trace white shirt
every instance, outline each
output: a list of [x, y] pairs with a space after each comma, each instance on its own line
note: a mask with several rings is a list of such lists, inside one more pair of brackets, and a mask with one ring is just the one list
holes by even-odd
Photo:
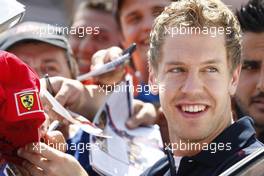
[[176, 169], [176, 174], [178, 170], [178, 169], [180, 165], [180, 160], [181, 162], [182, 157], [176, 156], [174, 156], [175, 165]]

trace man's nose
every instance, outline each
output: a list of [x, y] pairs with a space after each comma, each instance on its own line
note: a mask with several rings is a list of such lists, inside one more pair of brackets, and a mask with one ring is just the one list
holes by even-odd
[[149, 15], [145, 17], [142, 23], [142, 31], [149, 33], [150, 33], [151, 29], [153, 23], [155, 18], [151, 15]]
[[264, 64], [263, 62], [262, 66], [258, 81], [257, 88], [259, 91], [264, 91]]
[[45, 74], [47, 74], [47, 71], [42, 69], [42, 68], [35, 67], [37, 68], [33, 68], [36, 72], [40, 78], [44, 78]]
[[78, 55], [80, 58], [78, 59], [84, 59], [82, 60], [90, 59], [92, 58], [88, 58], [86, 57], [91, 57], [98, 49], [97, 50], [97, 45], [93, 40], [92, 41], [90, 36], [86, 36], [85, 39], [83, 39], [79, 46]]
[[198, 73], [194, 72], [189, 72], [183, 84], [181, 89], [182, 93], [187, 94], [196, 94], [202, 92], [203, 88], [203, 84], [201, 79], [199, 77]]

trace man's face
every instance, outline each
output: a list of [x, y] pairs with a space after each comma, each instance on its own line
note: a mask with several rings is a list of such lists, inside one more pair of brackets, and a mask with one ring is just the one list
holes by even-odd
[[120, 18], [121, 26], [123, 37], [123, 44], [126, 49], [133, 42], [137, 43], [137, 49], [134, 56], [134, 61], [136, 69], [141, 73], [143, 80], [148, 79], [147, 59], [147, 53], [149, 46], [149, 37], [151, 29], [153, 23], [155, 18], [162, 12], [165, 6], [169, 4], [170, 0], [145, 0], [144, 3], [140, 0], [125, 0], [120, 12]]
[[50, 76], [60, 76], [68, 78], [71, 78], [70, 70], [67, 61], [65, 50], [61, 48], [48, 44], [40, 42], [38, 43], [33, 42], [35, 43], [22, 43], [14, 45], [13, 47], [8, 50], [9, 52], [13, 53], [21, 59], [37, 72], [38, 73], [39, 77], [43, 77], [47, 72]]
[[118, 46], [120, 43], [120, 35], [117, 24], [113, 16], [109, 13], [104, 13], [99, 11], [93, 10], [88, 10], [88, 9], [77, 13], [77, 14], [72, 27], [79, 29], [84, 28], [91, 28], [92, 32], [88, 33], [81, 31], [82, 32], [75, 35], [70, 35], [69, 41], [77, 58], [80, 71], [80, 73], [85, 73], [90, 71], [91, 58], [95, 52], [101, 49], [105, 49], [114, 46]]
[[178, 35], [173, 37], [167, 37], [162, 48], [163, 54], [156, 70], [151, 69], [150, 76], [150, 82], [159, 85], [159, 91], [161, 106], [167, 119], [170, 135], [176, 135], [178, 139], [193, 141], [199, 141], [204, 139], [213, 138], [219, 134], [231, 121], [231, 110], [230, 95], [234, 94], [239, 75], [240, 67], [236, 69], [231, 76], [228, 64], [224, 36], [219, 35], [215, 38], [205, 35]]
[[242, 108], [251, 116], [255, 119], [257, 127], [264, 127], [264, 33], [257, 34], [248, 32], [243, 35], [243, 44], [242, 42], [243, 47], [242, 51], [243, 61], [243, 65], [241, 73], [241, 76], [236, 94], [236, 99], [238, 104]]

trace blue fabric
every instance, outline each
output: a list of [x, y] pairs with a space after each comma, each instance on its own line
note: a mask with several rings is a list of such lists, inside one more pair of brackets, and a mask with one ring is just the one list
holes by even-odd
[[[89, 157], [89, 150], [87, 150], [87, 148], [80, 150], [76, 150], [73, 148], [71, 148], [69, 147], [67, 153], [73, 156], [78, 160], [81, 165], [86, 171], [89, 175], [90, 176], [98, 176], [98, 174], [94, 171], [93, 170], [90, 164]], [[68, 147], [69, 146], [72, 146], [72, 144], [75, 144], [75, 146], [78, 146], [78, 144], [81, 146], [88, 144], [89, 144], [89, 134], [85, 132], [80, 129], [77, 133], [73, 138], [67, 140]]]
[[4, 165], [0, 165], [0, 176], [7, 176], [4, 174], [4, 170], [6, 166], [6, 164], [2, 164]]
[[135, 99], [141, 100], [141, 101], [150, 103], [155, 104], [159, 104], [159, 95], [153, 95], [151, 92], [150, 94], [149, 85], [143, 83], [141, 85], [142, 87], [142, 91], [139, 91], [137, 96], [135, 96]]

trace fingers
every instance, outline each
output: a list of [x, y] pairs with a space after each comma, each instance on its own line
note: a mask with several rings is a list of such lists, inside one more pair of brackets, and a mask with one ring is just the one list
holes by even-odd
[[121, 49], [118, 47], [113, 47], [103, 50], [101, 50], [95, 53], [92, 58], [91, 70], [95, 69], [113, 60], [114, 60], [122, 54], [122, 49]]
[[145, 125], [144, 122], [145, 119], [144, 118], [145, 112], [141, 111], [138, 112], [138, 113], [134, 115], [129, 119], [127, 120], [126, 125], [128, 128], [133, 129], [139, 127], [141, 125]]
[[151, 125], [155, 124], [156, 121], [158, 117], [157, 118], [157, 113], [155, 107], [150, 103], [146, 103], [139, 101], [134, 101], [133, 104], [134, 111], [133, 112], [133, 116], [127, 120], [126, 125], [128, 128], [133, 129], [143, 125]]
[[[43, 143], [39, 143], [35, 144], [31, 144], [27, 145], [24, 149], [22, 148], [18, 150], [18, 155], [26, 160], [22, 164], [23, 167], [27, 169], [30, 173], [31, 175], [38, 176], [49, 176], [53, 175], [62, 176], [80, 175], [84, 175], [87, 176], [86, 172], [85, 171], [74, 157], [72, 156], [59, 151]], [[37, 145], [37, 150], [36, 148]]]
[[124, 66], [119, 66], [119, 67], [112, 71], [101, 75], [95, 78], [94, 80], [98, 83], [102, 85], [112, 85], [116, 83], [118, 83], [123, 80], [124, 77], [126, 72], [125, 71]]
[[109, 51], [108, 49], [108, 57], [104, 59], [104, 63], [106, 63], [114, 60], [118, 57], [122, 55], [122, 51], [123, 52], [121, 48], [117, 47], [111, 47]]
[[[103, 50], [101, 50], [95, 53], [92, 58], [91, 70], [97, 69], [97, 68], [102, 66], [103, 65], [116, 59], [122, 54], [122, 50], [118, 47], [111, 47], [111, 48]], [[108, 73], [106, 73], [95, 78], [94, 79], [97, 83], [105, 85], [111, 85], [115, 83], [120, 82], [123, 78], [125, 74], [125, 67], [122, 65], [115, 69], [115, 70]]]
[[[65, 78], [58, 76], [54, 77], [50, 77], [49, 79], [52, 87], [56, 94], [56, 91], [57, 93], [60, 88], [62, 84], [65, 80]], [[47, 89], [47, 85], [46, 80], [45, 78], [41, 78], [40, 80], [41, 88], [46, 89]]]
[[[62, 156], [63, 159], [63, 155], [64, 153], [57, 150], [43, 143], [31, 143], [33, 144], [29, 144], [24, 148], [20, 148], [18, 151], [18, 155], [25, 159], [26, 159], [39, 166], [37, 163], [41, 162], [42, 164], [44, 160], [41, 159], [42, 157], [47, 158], [49, 158], [49, 160], [55, 160]], [[35, 155], [39, 156], [41, 157], [34, 157]], [[33, 157], [33, 161], [32, 158], [29, 157]]]
[[55, 98], [62, 106], [67, 107], [73, 111], [79, 112], [80, 114], [79, 110], [83, 108], [81, 107], [84, 106], [86, 107], [88, 101], [90, 100], [87, 100], [87, 91], [82, 83], [76, 80], [66, 79], [64, 79], [64, 81], [61, 85], [61, 86], [56, 95]]
[[143, 106], [143, 102], [138, 100], [133, 100], [133, 116], [127, 120], [126, 125], [129, 129], [133, 129], [137, 127], [141, 124], [141, 117], [140, 117], [142, 113], [140, 113], [140, 109], [141, 110]]
[[134, 104], [132, 104], [133, 106], [133, 114], [137, 114], [142, 108], [144, 104], [145, 103], [139, 100], [134, 99], [132, 103]]
[[38, 167], [37, 167], [31, 163], [27, 161], [24, 161], [22, 165], [30, 174], [32, 176], [46, 176], [46, 175], [42, 169]]
[[98, 51], [93, 55], [91, 60], [92, 60], [91, 66], [91, 70], [94, 70], [100, 66], [104, 64], [104, 60], [107, 60], [104, 58], [107, 58], [107, 50], [100, 50]]
[[62, 126], [64, 126], [68, 127], [70, 124], [70, 122], [56, 112], [52, 109], [48, 112], [48, 116], [50, 120], [50, 123], [54, 121], [54, 120], [58, 120], [60, 123], [60, 130]]
[[18, 155], [23, 158], [27, 160], [33, 164], [37, 166], [42, 168], [47, 167], [48, 161], [48, 160], [40, 155], [39, 155], [35, 153], [28, 150], [24, 149], [19, 149], [18, 151]]
[[45, 120], [39, 128], [38, 130], [39, 132], [40, 137], [42, 138], [46, 133], [48, 129], [48, 127], [50, 123], [50, 119], [48, 115], [49, 114], [44, 113], [45, 117]]
[[20, 172], [22, 176], [32, 176], [32, 175], [26, 168], [21, 165], [14, 165], [17, 169], [19, 172], [19, 174]]
[[65, 152], [67, 148], [65, 138], [64, 138], [62, 133], [59, 131], [50, 131], [52, 132], [47, 132], [44, 138], [45, 138], [45, 143], [51, 147], [52, 147], [62, 152]]
[[68, 86], [64, 84], [62, 84], [61, 88], [60, 88], [55, 97], [56, 100], [63, 106], [65, 106], [71, 95], [72, 94], [68, 92], [71, 92], [71, 88]]
[[[63, 106], [68, 108], [73, 111], [78, 113], [84, 116], [90, 115], [94, 115], [96, 110], [92, 108], [94, 108], [98, 109], [98, 106], [94, 106], [90, 104], [91, 99], [92, 100], [94, 101], [96, 97], [93, 94], [93, 92], [98, 92], [94, 90], [92, 91], [88, 91], [88, 88], [87, 88], [80, 82], [76, 80], [69, 79], [60, 77], [52, 77], [51, 76], [50, 81], [53, 87], [55, 94], [55, 99]], [[103, 93], [101, 93], [100, 96], [103, 96]], [[67, 126], [67, 123], [65, 123], [65, 126]], [[92, 109], [92, 113], [90, 113], [91, 111]]]
[[[78, 96], [79, 91], [84, 88], [82, 88], [82, 84], [78, 81], [70, 79], [68, 79], [61, 77], [51, 77], [50, 79], [49, 77], [53, 90], [56, 95], [55, 97], [58, 102], [63, 106], [68, 105], [70, 98], [71, 97], [75, 95], [77, 94]], [[42, 100], [45, 102], [45, 99]], [[74, 101], [73, 99], [71, 102], [71, 104], [73, 100]], [[43, 79], [42, 82], [44, 82]], [[50, 104], [49, 102], [48, 104]], [[75, 94], [74, 93], [75, 91]]]

